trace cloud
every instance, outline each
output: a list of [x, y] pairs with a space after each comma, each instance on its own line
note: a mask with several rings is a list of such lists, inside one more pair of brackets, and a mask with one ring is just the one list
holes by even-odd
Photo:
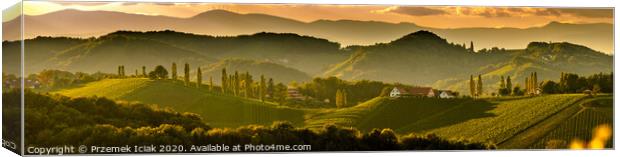
[[393, 6], [395, 7], [390, 7], [380, 10], [372, 11], [370, 12], [377, 13], [388, 13], [388, 12], [406, 15], [415, 16], [423, 16], [440, 15], [447, 14], [447, 12], [443, 10], [424, 7], [409, 7]]
[[111, 2], [93, 2], [81, 1], [83, 2], [76, 1], [70, 2], [72, 1], [49, 1], [52, 3], [58, 4], [64, 6], [97, 6], [109, 4]]
[[604, 9], [582, 8], [544, 8], [514, 7], [507, 8], [505, 7], [450, 7], [444, 8], [448, 12], [452, 13], [456, 13], [456, 15], [479, 16], [486, 17], [508, 17], [531, 16], [550, 16], [557, 17], [562, 16], [571, 15], [579, 17], [594, 18], [609, 18], [613, 17], [613, 9]]
[[613, 18], [613, 9], [606, 8], [594, 9], [586, 9], [566, 8], [552, 8], [549, 10], [557, 10], [557, 11], [562, 13], [571, 14], [575, 16], [593, 18]]

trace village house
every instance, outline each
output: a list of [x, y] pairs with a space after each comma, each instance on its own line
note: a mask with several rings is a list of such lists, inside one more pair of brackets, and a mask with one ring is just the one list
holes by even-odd
[[398, 87], [394, 87], [389, 94], [390, 97], [395, 98], [403, 97], [416, 96], [429, 97], [450, 98], [454, 98], [457, 96], [454, 92], [446, 90], [439, 90], [433, 89], [430, 87], [416, 87], [408, 88]]
[[394, 87], [390, 93], [390, 97], [396, 98], [398, 97], [417, 96], [435, 97], [437, 95], [436, 90], [434, 90], [430, 87], [416, 87], [410, 88]]
[[292, 99], [303, 100], [304, 98], [300, 92], [299, 92], [298, 88], [290, 86], [288, 86], [287, 89], [287, 97], [288, 99]]
[[439, 98], [449, 99], [451, 98], [455, 98], [456, 96], [456, 94], [454, 92], [446, 90], [442, 90], [444, 91], [440, 91]]
[[[3, 88], [10, 88], [8, 89], [16, 88], [20, 88], [20, 83], [21, 83], [19, 79], [14, 79], [10, 80], [5, 80], [4, 85], [3, 83]], [[41, 83], [37, 80], [25, 79], [24, 82], [25, 83], [24, 88], [27, 88], [36, 89], [41, 87]]]

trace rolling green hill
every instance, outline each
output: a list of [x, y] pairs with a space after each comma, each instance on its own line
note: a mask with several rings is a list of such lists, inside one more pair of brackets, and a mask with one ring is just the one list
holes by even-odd
[[133, 74], [134, 70], [139, 69], [143, 66], [147, 66], [149, 70], [157, 65], [169, 65], [173, 62], [182, 63], [188, 62], [192, 65], [201, 64], [206, 64], [214, 62], [215, 60], [192, 51], [187, 50], [163, 43], [152, 40], [120, 35], [107, 35], [73, 47], [65, 50], [59, 53], [49, 60], [47, 60], [48, 68], [67, 69], [72, 71], [91, 72], [95, 72], [99, 71], [106, 72], [116, 72], [117, 65], [124, 65], [127, 74]]
[[443, 137], [466, 139], [477, 141], [490, 141], [496, 143], [504, 141], [565, 108], [574, 104], [584, 97], [579, 94], [573, 95], [550, 95], [528, 98], [524, 97], [493, 99], [447, 99], [413, 98], [396, 99], [379, 97], [354, 107], [342, 109], [327, 110], [309, 115], [306, 121], [307, 127], [318, 127], [329, 123], [352, 127], [367, 131], [373, 128], [391, 128], [400, 133], [414, 132], [423, 133], [433, 133]]
[[[602, 72], [609, 72], [613, 71], [613, 57], [593, 50], [584, 46], [567, 43], [554, 43], [532, 42], [523, 50], [512, 50], [510, 55], [512, 58], [506, 61], [496, 63], [481, 68], [474, 74], [482, 74], [483, 84], [487, 85], [485, 88], [486, 93], [497, 92], [501, 75], [505, 77], [509, 76], [512, 78], [513, 86], [518, 85], [523, 86], [526, 77], [532, 72], [536, 72], [540, 80], [559, 80], [561, 73], [566, 72], [575, 73], [583, 75], [590, 75]], [[468, 94], [469, 82], [468, 77], [463, 78], [440, 80], [434, 83], [433, 87], [458, 91]]]
[[[24, 70], [27, 73], [38, 73], [42, 69], [48, 68], [44, 61], [45, 61], [63, 51], [67, 49], [77, 45], [82, 44], [87, 41], [75, 38], [57, 37], [36, 37], [38, 38], [28, 39], [24, 41], [24, 49], [27, 49], [27, 53], [25, 53], [25, 65], [27, 65]], [[2, 54], [3, 72], [7, 74], [19, 74], [21, 45], [21, 42], [17, 41], [2, 41]]]
[[248, 35], [228, 36], [216, 36], [202, 35], [171, 31], [155, 31], [143, 32], [117, 31], [109, 35], [122, 35], [145, 39], [153, 40], [172, 45], [185, 49], [194, 51], [203, 55], [219, 59], [227, 59], [232, 58], [262, 61], [266, 61], [294, 68], [312, 75], [319, 74], [330, 65], [339, 62], [347, 57], [347, 53], [340, 51], [340, 44], [325, 39], [308, 36], [304, 36], [292, 33], [283, 33], [261, 32]]
[[208, 124], [214, 127], [236, 127], [244, 125], [255, 124], [269, 125], [274, 121], [289, 121], [298, 126], [302, 126], [305, 111], [283, 107], [268, 103], [263, 103], [259, 101], [224, 95], [218, 95], [217, 93], [209, 92], [207, 88], [200, 88], [186, 87], [180, 82], [175, 82], [167, 80], [153, 80], [138, 78], [132, 78], [130, 79], [108, 79], [87, 84], [81, 87], [59, 91], [57, 93], [71, 97], [90, 96], [94, 95], [111, 98], [111, 99], [150, 104], [157, 104], [161, 106], [168, 107], [180, 112], [190, 112], [200, 114]]

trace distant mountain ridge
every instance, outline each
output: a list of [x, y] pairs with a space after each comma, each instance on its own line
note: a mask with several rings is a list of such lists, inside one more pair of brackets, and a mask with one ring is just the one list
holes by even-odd
[[[319, 20], [308, 23], [280, 17], [263, 14], [241, 14], [223, 10], [215, 10], [207, 11], [189, 18], [179, 18], [164, 16], [154, 16], [105, 11], [93, 11], [64, 10], [35, 16], [25, 16], [26, 26], [25, 38], [33, 38], [37, 36], [59, 36], [86, 37], [99, 36], [119, 30], [150, 31], [164, 30], [169, 29], [184, 32], [220, 36], [234, 36], [244, 34], [253, 34], [259, 32], [293, 33], [318, 37], [338, 42], [344, 45], [371, 45], [377, 43], [384, 43], [412, 32], [420, 30], [429, 30], [456, 43], [466, 43], [473, 41], [477, 49], [496, 47], [502, 47], [510, 49], [520, 48], [532, 41], [570, 42], [588, 46], [596, 50], [608, 53], [613, 53], [613, 24], [600, 23], [586, 24], [571, 24], [555, 22], [539, 27], [532, 27], [523, 29], [513, 28], [469, 28], [443, 29], [419, 26], [412, 23], [390, 23], [374, 21], [333, 20]], [[13, 40], [18, 39], [19, 35], [16, 31], [3, 34], [3, 40]], [[18, 20], [3, 22], [3, 28], [18, 24]]]

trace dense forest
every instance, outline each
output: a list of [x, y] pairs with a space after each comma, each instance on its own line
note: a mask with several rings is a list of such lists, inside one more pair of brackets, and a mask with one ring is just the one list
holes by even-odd
[[[69, 144], [74, 145], [91, 145], [114, 146], [124, 145], [167, 144], [201, 145], [208, 144], [307, 144], [312, 145], [312, 151], [321, 151], [336, 150], [340, 151], [355, 150], [417, 150], [440, 149], [444, 150], [483, 149], [495, 149], [494, 145], [457, 140], [447, 140], [431, 134], [425, 135], [414, 134], [398, 135], [389, 129], [376, 129], [367, 133], [362, 133], [356, 129], [339, 127], [332, 125], [327, 125], [321, 129], [314, 130], [294, 127], [288, 122], [276, 122], [271, 126], [263, 126], [253, 125], [231, 129], [212, 128], [202, 122], [202, 118], [198, 115], [190, 113], [179, 113], [172, 110], [151, 105], [120, 102], [116, 102], [105, 98], [91, 97], [71, 98], [59, 95], [39, 94], [27, 90], [25, 94], [26, 98], [26, 146], [53, 146]], [[19, 101], [19, 91], [14, 90], [3, 93], [3, 103], [8, 104]]]

